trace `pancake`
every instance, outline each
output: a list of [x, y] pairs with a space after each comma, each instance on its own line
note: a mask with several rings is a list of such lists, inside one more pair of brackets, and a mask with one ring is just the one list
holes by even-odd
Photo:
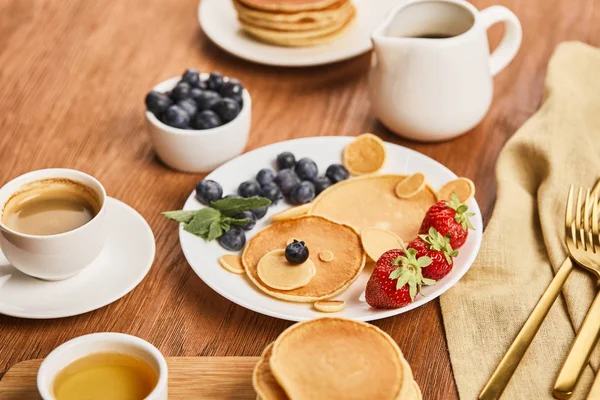
[[348, 1], [341, 2], [325, 10], [315, 11], [311, 11], [289, 14], [282, 14], [257, 11], [244, 7], [238, 0], [234, 0], [234, 4], [237, 10], [239, 19], [245, 23], [254, 27], [285, 31], [302, 31], [315, 30], [327, 27], [333, 24], [337, 21], [345, 21], [349, 19], [354, 10], [352, 3]]
[[276, 380], [271, 371], [269, 363], [272, 353], [273, 343], [270, 343], [264, 350], [259, 361], [255, 367], [253, 373], [252, 381], [254, 389], [261, 400], [288, 400], [287, 396]]
[[259, 260], [257, 268], [257, 273], [261, 281], [270, 288], [282, 290], [286, 291], [306, 286], [316, 274], [316, 268], [313, 262], [309, 259], [298, 265], [294, 265], [288, 262], [286, 258], [284, 249], [277, 249], [271, 251], [266, 254]]
[[219, 258], [219, 264], [225, 269], [233, 273], [240, 274], [244, 273], [245, 271], [241, 261], [241, 257], [237, 255], [233, 254], [225, 254]]
[[299, 216], [307, 214], [311, 207], [310, 203], [305, 204], [289, 208], [272, 215], [269, 219], [273, 222], [279, 221], [287, 219], [295, 218]]
[[364, 250], [371, 260], [376, 262], [385, 252], [389, 250], [402, 248], [403, 242], [396, 234], [390, 231], [372, 227], [364, 229], [360, 234], [361, 236], [361, 242]]
[[296, 324], [285, 330], [274, 343], [270, 360], [271, 371], [290, 399], [361, 400], [365, 399], [394, 400], [407, 397], [400, 397], [404, 384], [404, 373], [405, 365], [402, 360], [402, 355], [396, 343], [384, 332], [375, 326], [361, 322], [339, 318], [320, 318]]
[[270, 29], [253, 26], [240, 19], [241, 26], [247, 33], [264, 42], [283, 46], [296, 47], [310, 46], [327, 43], [335, 39], [350, 26], [355, 16], [355, 11], [353, 10], [349, 17], [345, 19], [336, 20], [325, 27], [306, 31], [300, 31], [296, 32]]
[[[320, 216], [303, 216], [274, 223], [259, 231], [253, 238], [249, 240], [242, 255], [242, 261], [247, 274], [251, 281], [260, 289], [273, 297], [296, 302], [310, 302], [334, 296], [344, 290], [354, 282], [364, 267], [366, 257], [363, 251], [358, 233], [350, 226], [334, 222]], [[307, 285], [296, 289], [283, 291], [270, 288], [258, 277], [257, 268], [260, 259], [269, 252], [276, 249], [284, 249], [287, 241], [291, 237], [298, 238], [305, 242], [309, 250], [309, 258], [314, 264], [316, 268], [316, 274]], [[331, 251], [336, 255], [332, 261], [324, 262], [319, 259], [319, 254], [323, 249]]]
[[451, 200], [452, 193], [456, 194], [461, 203], [464, 203], [474, 197], [475, 191], [475, 185], [471, 180], [467, 178], [462, 177], [455, 180], [448, 182], [441, 187], [438, 192], [438, 198], [441, 200]]
[[393, 232], [407, 243], [415, 239], [426, 212], [436, 201], [435, 192], [427, 185], [424, 190], [409, 199], [399, 199], [394, 192], [396, 185], [407, 176], [405, 175], [382, 174], [349, 179], [331, 186], [321, 193], [313, 202], [309, 214], [314, 215], [319, 215], [340, 223], [348, 224], [360, 232], [367, 228], [375, 227]]
[[345, 147], [342, 154], [343, 164], [348, 171], [353, 175], [362, 175], [374, 173], [378, 171], [384, 166], [386, 159], [386, 150], [384, 142], [378, 137], [370, 133], [365, 133], [358, 136], [350, 143]]
[[407, 177], [403, 180], [396, 186], [395, 191], [396, 196], [402, 199], [407, 199], [412, 197], [425, 188], [426, 183], [426, 179], [423, 173], [419, 172]]
[[345, 302], [341, 300], [331, 300], [325, 299], [327, 300], [322, 300], [316, 301], [313, 305], [317, 310], [322, 312], [329, 313], [339, 312], [345, 308]]
[[[232, 0], [239, 17], [250, 22], [255, 22], [261, 27], [260, 23], [265, 23], [264, 27], [270, 27], [274, 29], [285, 29], [286, 24], [292, 24], [293, 27], [304, 23], [309, 24], [315, 24], [319, 25], [325, 22], [329, 23], [332, 21], [348, 16], [348, 14], [353, 8], [351, 1], [343, 0], [336, 3], [322, 10], [310, 11], [304, 11], [292, 13], [282, 13], [256, 10], [246, 6], [238, 0]], [[284, 24], [279, 26], [279, 23]]]
[[311, 10], [322, 10], [340, 1], [341, 0], [239, 0], [240, 2], [249, 7], [259, 10], [281, 12], [295, 12]]

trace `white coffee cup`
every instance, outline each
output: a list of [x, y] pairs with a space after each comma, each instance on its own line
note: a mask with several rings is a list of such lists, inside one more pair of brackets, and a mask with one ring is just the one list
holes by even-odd
[[54, 380], [60, 371], [76, 360], [91, 354], [104, 352], [119, 353], [133, 356], [145, 362], [155, 370], [158, 377], [158, 381], [153, 391], [144, 400], [166, 400], [168, 393], [168, 367], [165, 359], [156, 347], [141, 338], [121, 333], [95, 333], [75, 338], [61, 345], [51, 352], [42, 363], [38, 372], [37, 381], [38, 390], [43, 400], [55, 400], [53, 393]]
[[[0, 188], [0, 246], [8, 261], [18, 270], [28, 275], [45, 280], [59, 280], [66, 279], [75, 275], [89, 265], [100, 253], [105, 241], [104, 221], [106, 210], [106, 191], [99, 181], [93, 177], [80, 171], [68, 169], [44, 169], [27, 173], [12, 180]], [[8, 227], [2, 222], [6, 202], [24, 186], [33, 182], [53, 178], [62, 178], [77, 182], [89, 188], [95, 192], [100, 204], [100, 210], [89, 222], [73, 230], [53, 235], [34, 235], [18, 232]]]
[[[493, 94], [493, 76], [502, 70], [515, 56], [520, 46], [522, 33], [518, 18], [507, 8], [500, 6], [492, 6], [480, 12], [465, 0], [413, 0], [404, 3], [390, 12], [389, 17], [373, 34], [374, 56], [369, 78], [369, 92], [373, 111], [383, 124], [398, 135], [420, 141], [439, 141], [452, 138], [468, 131], [480, 122], [489, 109]], [[505, 23], [504, 39], [490, 56], [487, 34], [488, 27], [499, 22]], [[426, 38], [427, 35], [449, 36], [442, 38]]]

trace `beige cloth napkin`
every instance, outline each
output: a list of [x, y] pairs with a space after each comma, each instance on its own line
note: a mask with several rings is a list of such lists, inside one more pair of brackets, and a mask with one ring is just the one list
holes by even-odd
[[[465, 277], [440, 299], [453, 370], [461, 399], [475, 399], [498, 364], [566, 256], [562, 228], [567, 193], [570, 183], [592, 187], [600, 175], [600, 50], [578, 42], [568, 42], [558, 46], [549, 64], [544, 102], [540, 109], [509, 141], [501, 152], [497, 166], [498, 195], [493, 215], [486, 230], [479, 256]], [[576, 269], [569, 278], [561, 296], [557, 300], [504, 393], [502, 399], [550, 399], [555, 378], [595, 294], [595, 280], [586, 273]], [[589, 365], [581, 376], [573, 399], [585, 398], [595, 373]], [[600, 353], [597, 348], [591, 363], [596, 371], [600, 358]]]

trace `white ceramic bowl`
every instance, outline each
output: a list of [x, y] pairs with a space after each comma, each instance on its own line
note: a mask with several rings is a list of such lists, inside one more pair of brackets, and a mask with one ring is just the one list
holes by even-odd
[[[150, 137], [158, 157], [168, 166], [181, 171], [194, 173], [211, 171], [225, 162], [241, 154], [245, 147], [250, 132], [251, 122], [251, 96], [245, 88], [242, 95], [243, 104], [239, 115], [233, 120], [221, 126], [212, 129], [202, 130], [189, 130], [170, 127], [159, 120], [153, 113], [146, 111], [146, 115]], [[154, 90], [163, 93], [173, 89], [181, 78], [173, 77], [155, 86]], [[203, 79], [207, 78], [209, 74], [201, 74]]]
[[53, 389], [54, 380], [61, 370], [76, 360], [94, 353], [103, 352], [113, 352], [131, 355], [144, 361], [154, 368], [158, 376], [158, 381], [153, 391], [144, 400], [167, 400], [168, 392], [168, 367], [165, 359], [156, 347], [141, 338], [121, 333], [95, 333], [75, 338], [61, 345], [51, 352], [42, 363], [38, 371], [37, 380], [38, 390], [43, 400], [55, 400]]

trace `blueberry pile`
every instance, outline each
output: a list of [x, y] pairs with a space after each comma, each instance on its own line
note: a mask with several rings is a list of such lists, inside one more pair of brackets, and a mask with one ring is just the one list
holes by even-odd
[[225, 124], [236, 118], [239, 114], [243, 105], [242, 95], [244, 88], [238, 80], [231, 78], [227, 78], [216, 72], [212, 72], [207, 79], [202, 80], [198, 71], [194, 69], [187, 69], [178, 83], [170, 92], [162, 93], [155, 91], [148, 93], [145, 99], [147, 110], [153, 113], [160, 121], [174, 128], [203, 130], [217, 127]]
[[[297, 160], [291, 152], [283, 152], [276, 157], [277, 172], [267, 168], [261, 169], [254, 179], [242, 182], [238, 187], [237, 194], [228, 194], [224, 198], [237, 197], [247, 198], [257, 196], [268, 198], [274, 204], [285, 197], [288, 202], [294, 205], [306, 204], [312, 201], [317, 195], [330, 186], [336, 183], [349, 178], [349, 173], [342, 164], [333, 164], [328, 167], [324, 175], [319, 176], [318, 165], [308, 157]], [[244, 231], [249, 231], [254, 227], [257, 221], [266, 215], [269, 207], [262, 207], [237, 215], [236, 218], [242, 219], [246, 218], [250, 221], [243, 227], [233, 227], [219, 238], [219, 243], [225, 248], [232, 251], [242, 250], [246, 242]], [[203, 180], [196, 185], [196, 198], [202, 203], [207, 205], [223, 197], [223, 190], [219, 183], [212, 180]]]

